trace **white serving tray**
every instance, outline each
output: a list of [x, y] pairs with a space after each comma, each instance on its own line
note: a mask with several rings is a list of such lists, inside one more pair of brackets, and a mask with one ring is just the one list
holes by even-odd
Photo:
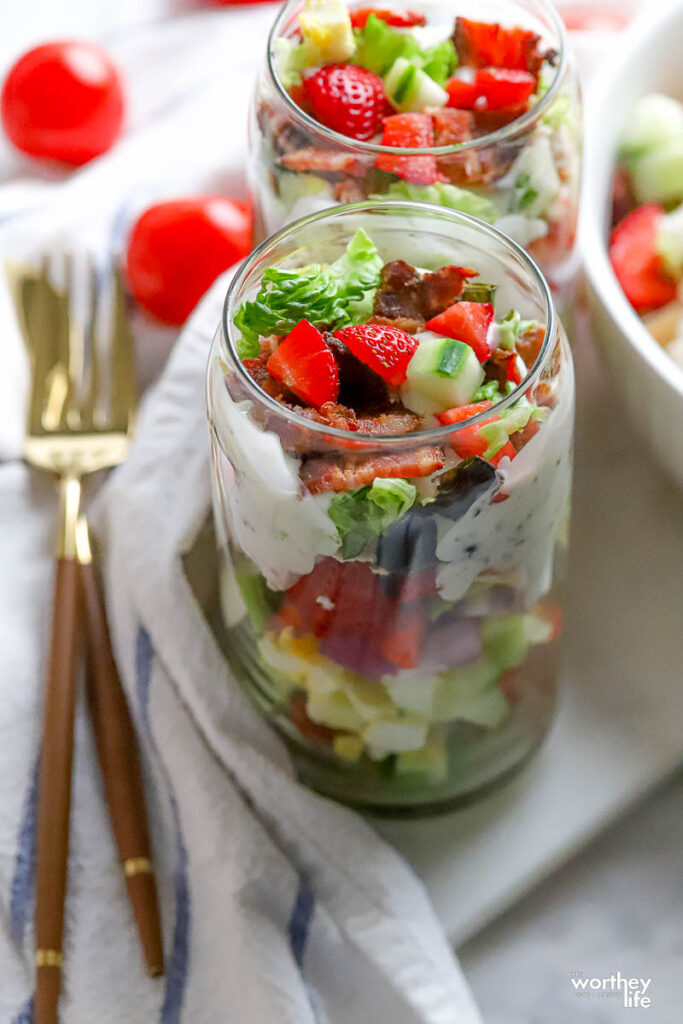
[[[565, 658], [558, 717], [547, 741], [534, 761], [514, 780], [474, 805], [448, 814], [413, 820], [376, 820], [377, 829], [397, 846], [423, 879], [451, 940], [459, 945], [561, 864], [683, 762], [683, 497], [653, 464], [622, 413], [609, 397], [609, 383], [597, 365], [584, 331], [575, 352], [579, 395], [570, 576], [565, 623]], [[207, 560], [198, 543], [185, 566], [200, 603], [211, 607], [212, 582], [205, 578]]]

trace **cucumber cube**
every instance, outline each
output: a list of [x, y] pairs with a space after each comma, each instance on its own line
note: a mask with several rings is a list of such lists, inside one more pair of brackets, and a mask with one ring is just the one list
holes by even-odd
[[437, 413], [455, 407], [470, 404], [475, 392], [484, 380], [484, 371], [471, 347], [458, 339], [448, 338], [429, 331], [417, 335], [418, 346], [408, 365], [406, 379], [402, 389], [402, 400], [407, 407], [419, 414]]
[[385, 93], [394, 107], [401, 112], [421, 112], [430, 107], [443, 107], [448, 101], [448, 93], [431, 78], [428, 74], [404, 57], [398, 57], [384, 79]]

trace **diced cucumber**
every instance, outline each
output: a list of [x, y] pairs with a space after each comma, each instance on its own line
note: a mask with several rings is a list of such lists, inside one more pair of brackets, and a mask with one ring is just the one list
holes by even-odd
[[683, 204], [678, 209], [664, 216], [660, 222], [657, 234], [657, 248], [663, 259], [667, 269], [673, 278], [677, 280], [683, 277]]
[[299, 16], [299, 22], [305, 43], [309, 45], [312, 56], [312, 63], [341, 62], [348, 60], [354, 53], [355, 43], [349, 11], [343, 0], [305, 0], [304, 9]]
[[429, 414], [468, 404], [484, 378], [484, 372], [472, 348], [458, 339], [446, 338], [431, 332], [423, 332], [417, 336], [418, 346], [408, 365], [406, 380], [402, 388], [402, 398], [406, 407], [419, 414]]
[[404, 57], [398, 57], [384, 79], [385, 92], [392, 105], [398, 110], [404, 112], [421, 112], [430, 107], [444, 106], [448, 100], [448, 94], [424, 71]]
[[395, 775], [409, 779], [422, 780], [434, 783], [442, 781], [447, 777], [448, 763], [447, 754], [443, 744], [430, 739], [420, 750], [407, 751], [398, 755], [395, 765]]
[[683, 197], [683, 131], [678, 135], [661, 144], [656, 146], [633, 162], [631, 168], [632, 183], [637, 200], [642, 203], [653, 201], [665, 204], [680, 201]]
[[654, 93], [642, 97], [635, 105], [631, 112], [620, 142], [620, 150], [623, 156], [629, 159], [639, 156], [683, 134], [683, 104], [671, 97], [662, 94]]
[[390, 754], [418, 750], [424, 745], [427, 733], [427, 724], [416, 717], [405, 716], [404, 718], [391, 720], [378, 720], [369, 724], [363, 733], [363, 737], [367, 747], [369, 756], [374, 760], [380, 760]]
[[482, 628], [482, 637], [485, 653], [498, 667], [502, 671], [512, 668], [520, 664], [526, 656], [529, 645], [529, 640], [527, 635], [525, 615], [513, 615], [505, 617], [485, 619]]
[[527, 218], [541, 218], [546, 214], [559, 192], [561, 184], [557, 170], [550, 140], [546, 134], [538, 134], [532, 143], [521, 151], [510, 172], [510, 177], [513, 183], [510, 212], [523, 214]]

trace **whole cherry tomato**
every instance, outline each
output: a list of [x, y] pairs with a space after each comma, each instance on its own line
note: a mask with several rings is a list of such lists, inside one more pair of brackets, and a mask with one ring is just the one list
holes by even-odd
[[247, 204], [220, 195], [207, 195], [163, 202], [147, 209], [136, 222], [130, 234], [126, 258], [126, 273], [130, 289], [138, 302], [159, 320], [170, 325], [181, 325], [219, 274], [247, 255], [251, 248], [252, 223], [250, 210]]
[[35, 157], [52, 159], [75, 165], [81, 165], [106, 151], [120, 133], [124, 112], [124, 97], [120, 75], [111, 59], [102, 48], [91, 42], [73, 40], [48, 43], [29, 50], [13, 66], [5, 79], [0, 100], [0, 113], [5, 130], [12, 143], [21, 151]]

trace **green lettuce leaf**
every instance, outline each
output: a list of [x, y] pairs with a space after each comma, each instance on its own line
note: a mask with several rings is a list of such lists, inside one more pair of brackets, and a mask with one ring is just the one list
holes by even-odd
[[436, 82], [443, 87], [456, 69], [458, 62], [457, 54], [454, 45], [449, 38], [424, 50], [422, 54], [422, 69]]
[[391, 199], [403, 199], [414, 201], [427, 202], [461, 211], [491, 223], [495, 222], [499, 216], [499, 212], [492, 201], [472, 190], [445, 183], [437, 183], [433, 185], [420, 185], [405, 181], [393, 182], [385, 194], [374, 194], [369, 197], [374, 200]]
[[243, 302], [235, 317], [235, 325], [243, 336], [236, 344], [241, 359], [258, 356], [260, 350], [259, 339], [275, 334], [286, 335], [300, 320], [305, 319], [316, 325], [325, 325], [333, 329], [363, 321], [369, 314], [383, 263], [371, 239], [363, 229], [358, 229], [344, 253], [333, 263], [328, 266], [314, 264], [295, 270], [270, 268], [264, 272], [260, 288], [255, 300]]
[[376, 479], [371, 486], [334, 496], [328, 510], [328, 515], [337, 528], [342, 556], [346, 558], [356, 557], [369, 541], [373, 540], [412, 507], [417, 497], [417, 488], [403, 478]]
[[286, 37], [278, 37], [274, 42], [274, 57], [277, 74], [284, 88], [288, 90], [301, 82], [301, 74], [304, 69], [315, 64], [314, 56], [309, 45], [305, 42], [298, 42]]
[[473, 404], [485, 401], [490, 401], [494, 403], [499, 401], [513, 390], [516, 385], [511, 381], [506, 381], [501, 391], [501, 386], [497, 380], [491, 380], [479, 386], [472, 399]]
[[497, 323], [498, 337], [498, 346], [505, 349], [511, 349], [516, 348], [517, 343], [522, 336], [529, 330], [538, 326], [538, 321], [533, 319], [527, 320], [523, 319], [517, 310], [511, 310], [503, 320]]
[[484, 459], [490, 459], [508, 442], [510, 435], [525, 428], [530, 420], [545, 420], [550, 413], [550, 408], [536, 406], [527, 399], [523, 397], [512, 406], [498, 415], [495, 419], [479, 428], [480, 435], [489, 443], [484, 455]]
[[398, 57], [410, 58], [421, 53], [420, 47], [416, 39], [411, 35], [402, 33], [392, 28], [371, 13], [363, 29], [355, 29], [356, 47], [352, 62], [381, 76], [386, 73]]

